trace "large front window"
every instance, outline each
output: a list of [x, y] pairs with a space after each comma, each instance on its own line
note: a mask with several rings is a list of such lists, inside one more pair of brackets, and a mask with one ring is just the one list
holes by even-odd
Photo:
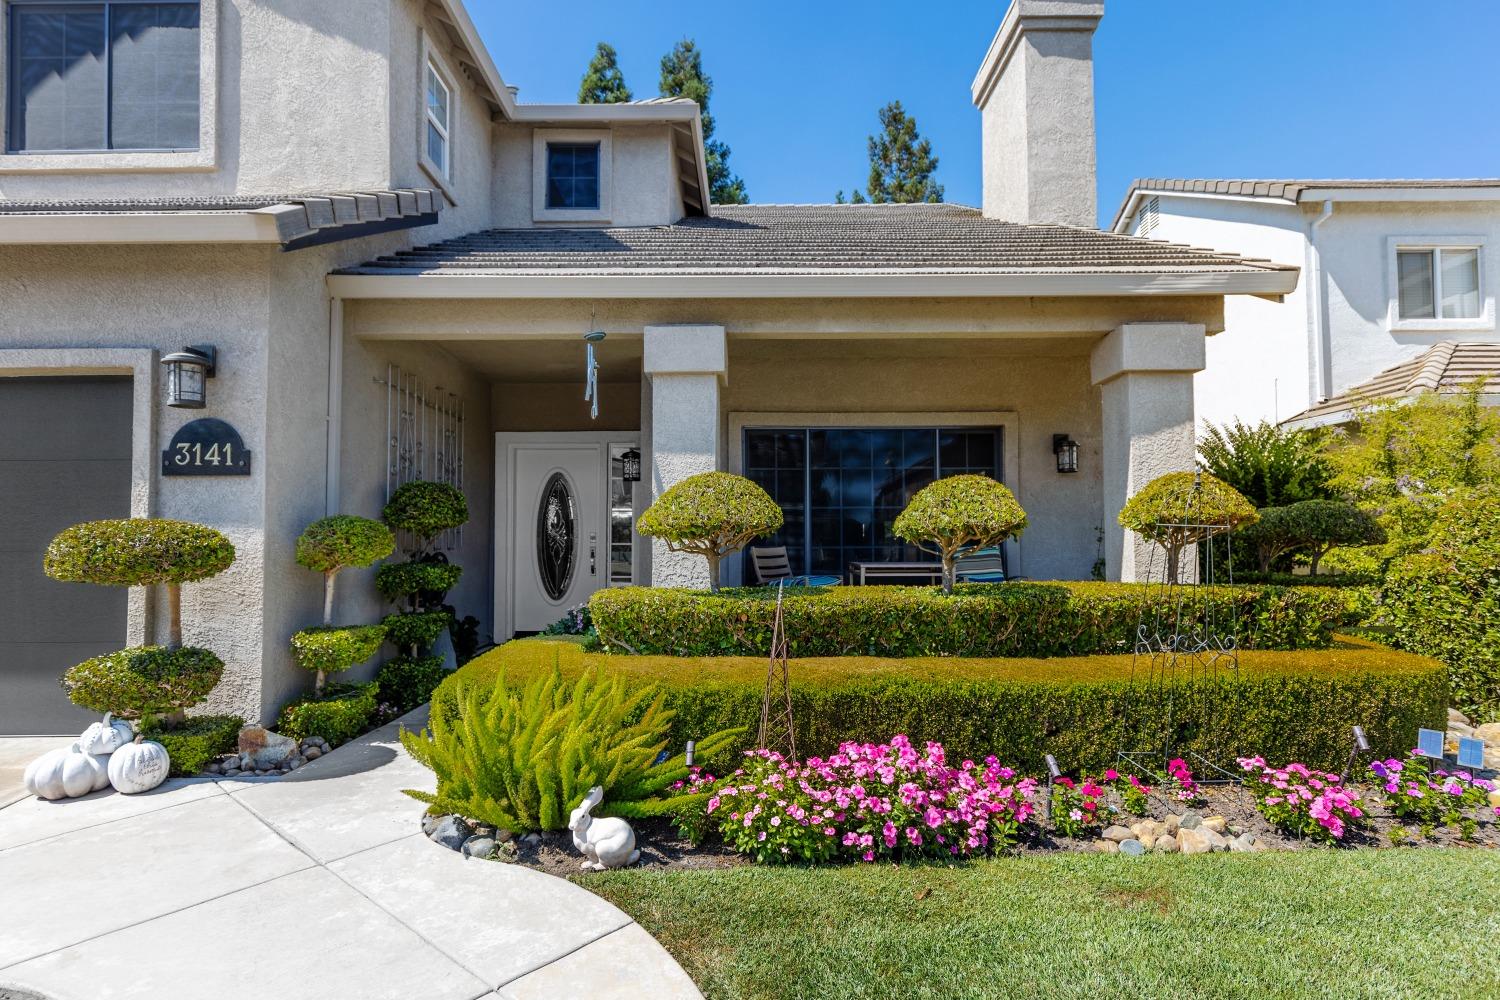
[[7, 61], [7, 147], [10, 152], [47, 152], [125, 150], [193, 151], [199, 146], [200, 4], [122, 1], [103, 3], [44, 3], [10, 0]]
[[784, 510], [785, 524], [776, 538], [753, 543], [786, 547], [794, 573], [848, 575], [851, 562], [931, 560], [928, 555], [892, 535], [891, 524], [918, 490], [939, 478], [969, 473], [1000, 479], [1003, 471], [1002, 433], [999, 428], [757, 428], [744, 431], [745, 476], [761, 485]]

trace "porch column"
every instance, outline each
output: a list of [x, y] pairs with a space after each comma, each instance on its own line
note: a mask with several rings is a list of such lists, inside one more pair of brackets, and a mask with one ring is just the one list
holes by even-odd
[[1128, 498], [1157, 476], [1170, 472], [1194, 470], [1196, 459], [1193, 374], [1205, 367], [1205, 328], [1202, 324], [1140, 323], [1118, 326], [1095, 347], [1091, 360], [1092, 382], [1102, 390], [1102, 456], [1106, 575], [1109, 580], [1132, 582], [1145, 575], [1151, 548], [1118, 524], [1118, 515]]
[[[650, 385], [650, 499], [654, 501], [664, 490], [693, 475], [722, 468], [720, 391], [727, 374], [727, 348], [725, 327], [710, 325], [665, 325], [645, 327], [643, 372]], [[650, 564], [652, 585], [707, 589], [709, 582], [706, 562], [702, 557], [668, 552], [664, 543], [653, 540]]]

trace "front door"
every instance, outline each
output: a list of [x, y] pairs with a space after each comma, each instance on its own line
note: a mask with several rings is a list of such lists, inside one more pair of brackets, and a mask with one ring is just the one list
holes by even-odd
[[509, 548], [513, 585], [513, 629], [518, 632], [536, 632], [561, 619], [568, 609], [584, 604], [595, 591], [609, 584], [609, 538], [602, 536], [606, 522], [603, 503], [606, 445], [599, 443], [517, 445], [512, 453]]

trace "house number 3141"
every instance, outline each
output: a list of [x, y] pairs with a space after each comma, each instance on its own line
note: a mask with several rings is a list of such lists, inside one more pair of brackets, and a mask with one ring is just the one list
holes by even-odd
[[212, 418], [202, 418], [186, 424], [175, 433], [163, 454], [162, 476], [249, 476], [251, 472], [251, 455], [239, 433], [227, 422]]

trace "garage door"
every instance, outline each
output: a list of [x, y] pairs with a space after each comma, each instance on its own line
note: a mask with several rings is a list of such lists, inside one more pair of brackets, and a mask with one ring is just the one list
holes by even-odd
[[130, 516], [132, 391], [130, 378], [0, 378], [0, 735], [45, 735], [78, 732], [91, 716], [68, 701], [59, 683], [66, 668], [82, 660], [126, 645], [127, 589], [52, 581], [42, 571], [43, 552], [51, 538], [64, 527], [87, 520]]

